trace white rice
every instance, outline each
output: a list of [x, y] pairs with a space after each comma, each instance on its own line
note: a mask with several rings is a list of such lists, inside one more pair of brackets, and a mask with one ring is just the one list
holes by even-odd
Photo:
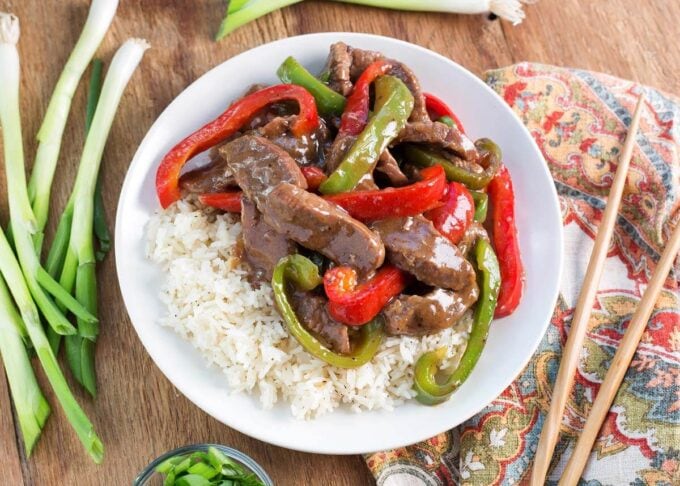
[[423, 352], [445, 346], [449, 349], [446, 365], [450, 368], [457, 363], [464, 348], [471, 321], [469, 314], [454, 328], [427, 337], [391, 337], [384, 339], [379, 351], [371, 362], [357, 369], [342, 369], [331, 366], [307, 353], [288, 333], [274, 306], [272, 293], [269, 284], [254, 290], [246, 280], [246, 271], [235, 255], [235, 245], [241, 230], [239, 219], [231, 215], [214, 213], [186, 201], [180, 201], [168, 209], [154, 215], [147, 226], [147, 257], [160, 266], [166, 277], [160, 294], [168, 312], [159, 323], [173, 329], [202, 353], [208, 363], [222, 370], [231, 391], [257, 394], [263, 407], [270, 408], [280, 400], [288, 402], [294, 417], [308, 419], [331, 411], [342, 405], [356, 412], [379, 409], [390, 410], [415, 396], [412, 388], [414, 363]]

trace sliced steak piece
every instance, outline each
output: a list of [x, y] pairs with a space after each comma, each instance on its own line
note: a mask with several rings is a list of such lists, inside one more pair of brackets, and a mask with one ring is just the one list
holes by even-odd
[[[366, 50], [351, 47], [341, 42], [332, 45], [327, 63], [327, 67], [330, 73], [329, 82], [330, 87], [346, 97], [352, 92], [353, 84], [368, 66], [377, 60], [384, 59], [384, 55], [376, 51]], [[409, 119], [413, 121], [430, 121], [426, 108], [424, 97], [418, 80], [414, 73], [405, 65], [399, 61], [389, 60], [391, 67], [388, 73], [401, 79], [407, 86], [414, 96], [414, 108]]]
[[338, 42], [331, 45], [326, 67], [329, 73], [329, 85], [332, 89], [345, 96], [349, 95], [353, 86], [350, 77], [350, 71], [352, 63], [352, 55], [351, 48], [343, 42]]
[[458, 245], [458, 247], [463, 255], [467, 255], [473, 248], [479, 239], [483, 239], [489, 241], [489, 236], [485, 228], [478, 222], [473, 222], [466, 230]]
[[323, 161], [325, 148], [330, 144], [330, 132], [322, 118], [318, 129], [313, 134], [296, 137], [290, 132], [290, 128], [298, 116], [295, 115], [283, 117], [277, 117], [258, 129], [257, 134], [266, 138], [285, 150], [299, 165], [308, 165], [312, 164], [316, 165]]
[[372, 173], [367, 173], [359, 180], [357, 184], [351, 192], [369, 191], [374, 190], [380, 190], [374, 179]]
[[412, 93], [414, 98], [414, 107], [409, 117], [409, 121], [414, 122], [431, 122], [426, 107], [425, 98], [422, 91], [419, 80], [410, 68], [401, 62], [395, 61], [390, 61], [392, 66], [388, 73], [402, 80]]
[[384, 175], [392, 185], [398, 187], [406, 185], [409, 183], [409, 179], [401, 170], [398, 163], [387, 148], [385, 149], [378, 160], [375, 170]]
[[[414, 107], [409, 119], [410, 121], [431, 122], [426, 109], [425, 99], [418, 79], [411, 69], [404, 64], [396, 60], [388, 59], [390, 66], [388, 73], [402, 80], [414, 96]], [[372, 51], [353, 48], [352, 52], [352, 64], [350, 72], [351, 81], [355, 81], [359, 77], [368, 66], [377, 60], [385, 58], [381, 53]]]
[[210, 162], [203, 166], [187, 172], [181, 176], [179, 181], [180, 187], [183, 193], [194, 194], [200, 194], [218, 192], [223, 192], [227, 190], [232, 189], [236, 186], [236, 182], [230, 169], [227, 164], [225, 159], [220, 155], [218, 146], [209, 151]]
[[303, 189], [307, 187], [306, 181], [298, 166], [288, 153], [270, 141], [260, 136], [244, 135], [224, 145], [220, 150], [220, 154], [224, 158], [236, 181], [248, 199], [252, 200], [260, 211], [263, 211], [264, 201], [276, 185], [282, 182], [288, 182]]
[[384, 262], [385, 250], [380, 238], [363, 224], [349, 216], [344, 210], [314, 194], [306, 191], [295, 185], [283, 182], [270, 192], [266, 200], [263, 211], [266, 221], [279, 232], [308, 249], [315, 250], [339, 264], [352, 266], [362, 274], [366, 274], [378, 268]]
[[383, 312], [385, 319], [385, 331], [391, 335], [401, 335], [420, 336], [435, 333], [453, 326], [465, 312], [478, 299], [478, 291], [476, 286], [469, 291], [459, 293], [449, 290], [438, 288], [424, 295], [401, 295], [388, 304]]
[[407, 124], [394, 142], [394, 145], [405, 142], [421, 143], [431, 145], [451, 151], [468, 161], [476, 162], [479, 156], [477, 151], [473, 142], [456, 127], [452, 127], [440, 122], [413, 122]]
[[383, 54], [377, 51], [368, 50], [350, 47], [352, 58], [352, 63], [350, 69], [350, 78], [353, 82], [357, 80], [369, 65], [378, 60], [386, 58]]
[[326, 306], [326, 299], [322, 296], [309, 292], [304, 292], [296, 289], [289, 293], [292, 305], [299, 319], [304, 327], [321, 337], [334, 351], [344, 354], [350, 354], [351, 348], [348, 327], [343, 324], [336, 321], [328, 314]]
[[280, 259], [287, 255], [295, 253], [296, 249], [296, 244], [279, 233], [263, 220], [262, 214], [257, 209], [254, 203], [247, 198], [243, 198], [241, 215], [243, 255], [246, 261], [251, 268], [254, 281], [271, 281], [274, 268]]
[[375, 222], [371, 227], [380, 235], [386, 247], [388, 260], [399, 268], [412, 274], [420, 281], [429, 285], [442, 288], [456, 290], [463, 290], [476, 285], [476, 276], [473, 267], [463, 256], [457, 246], [441, 235], [430, 221], [421, 216], [391, 218]]
[[329, 176], [339, 166], [345, 156], [356, 140], [356, 136], [344, 134], [339, 134], [335, 139], [328, 149], [325, 155], [325, 171]]

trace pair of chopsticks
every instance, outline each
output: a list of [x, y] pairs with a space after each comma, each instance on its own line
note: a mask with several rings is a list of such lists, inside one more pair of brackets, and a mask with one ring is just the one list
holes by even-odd
[[[567, 400], [572, 390], [575, 373], [598, 285], [601, 277], [623, 192], [644, 102], [644, 95], [641, 95], [635, 109], [597, 236], [577, 304], [555, 384], [549, 412], [545, 420], [537, 449], [531, 480], [531, 486], [543, 486], [559, 434], [559, 430]], [[680, 249], [680, 224], [678, 224], [671, 236], [650, 280], [638, 307], [631, 320], [598, 393], [588, 418], [570, 459], [560, 479], [559, 486], [569, 486], [577, 484], [602, 424], [613, 401], [636, 350], [667, 276]]]

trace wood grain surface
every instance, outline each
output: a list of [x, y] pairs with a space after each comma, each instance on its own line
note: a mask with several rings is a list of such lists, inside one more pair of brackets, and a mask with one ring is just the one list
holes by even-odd
[[[590, 2], [575, 0], [545, 0], [527, 7], [527, 20], [517, 28], [486, 16], [464, 16], [395, 12], [312, 0], [280, 11], [242, 28], [218, 44], [212, 40], [224, 8], [222, 0], [122, 0], [117, 17], [98, 54], [107, 62], [118, 45], [130, 36], [147, 38], [152, 45], [126, 92], [113, 126], [103, 163], [104, 190], [109, 222], [114, 222], [118, 194], [129, 163], [142, 137], [167, 104], [185, 87], [206, 70], [240, 52], [269, 41], [296, 34], [326, 31], [368, 32], [396, 37], [428, 47], [453, 59], [476, 73], [524, 60], [602, 71], [636, 80], [676, 94], [680, 92], [680, 54], [673, 43], [680, 38], [680, 2], [620, 0]], [[6, 381], [0, 379], [0, 460], [4, 467], [0, 483], [15, 485], [125, 485], [151, 459], [167, 450], [187, 443], [213, 441], [234, 446], [255, 458], [271, 474], [277, 485], [361, 485], [373, 482], [361, 458], [305, 454], [274, 447], [242, 435], [207, 416], [176, 391], [147, 356], [128, 319], [118, 290], [113, 254], [98, 269], [102, 329], [97, 350], [98, 398], [92, 401], [79, 391], [77, 395], [107, 446], [104, 465], [94, 466], [82, 449], [41, 373], [39, 379], [53, 406], [53, 414], [30, 460], [25, 458], [16, 434]], [[34, 138], [56, 80], [87, 15], [88, 0], [0, 0], [0, 11], [13, 12], [21, 18], [22, 112], [27, 161], [32, 161], [35, 151]], [[85, 83], [81, 83], [72, 107], [54, 188], [50, 231], [69, 194], [83, 142]], [[6, 197], [1, 197], [2, 222], [6, 222]], [[7, 194], [1, 177], [0, 194]]]

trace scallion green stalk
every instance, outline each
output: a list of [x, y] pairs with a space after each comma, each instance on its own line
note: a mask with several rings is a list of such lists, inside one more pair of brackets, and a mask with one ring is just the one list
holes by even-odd
[[[65, 290], [41, 267], [35, 250], [33, 237], [38, 230], [36, 222], [29, 200], [26, 184], [19, 104], [19, 58], [16, 46], [19, 36], [19, 26], [18, 19], [8, 14], [3, 14], [0, 26], [0, 98], [0, 124], [3, 128], [5, 164], [12, 233], [21, 268], [33, 298], [52, 328], [59, 334], [74, 334], [76, 330], [48, 295], [51, 294], [67, 308], [76, 315], [87, 321], [96, 322], [96, 318]], [[10, 287], [14, 283], [10, 280]]]
[[[61, 275], [69, 245], [69, 241], [73, 216], [73, 198], [70, 197], [59, 221], [56, 233], [48, 254], [45, 266], [48, 273], [55, 279]], [[99, 98], [101, 89], [101, 76], [103, 63], [99, 58], [92, 61], [92, 71], [88, 93], [86, 110], [85, 133], [88, 134]], [[101, 177], [98, 177], [97, 186], [95, 193], [95, 234], [99, 240], [99, 249], [105, 253], [109, 249], [110, 239], [104, 215], [97, 212], [103, 212], [103, 205], [101, 191]], [[48, 327], [47, 336], [53, 350], [57, 355], [61, 341], [61, 337]], [[72, 284], [65, 288], [70, 292], [72, 291]]]
[[229, 0], [228, 3], [228, 7], [227, 11], [228, 13], [232, 13], [237, 11], [244, 7], [250, 0]]
[[[17, 305], [32, 344], [49, 382], [69, 421], [76, 432], [80, 440], [96, 463], [103, 460], [103, 446], [92, 425], [71, 392], [45, 335], [29, 284], [29, 276], [34, 277], [20, 267], [4, 234], [0, 231], [0, 271], [9, 285], [10, 291]], [[18, 107], [19, 63], [16, 45], [19, 35], [19, 20], [11, 14], [0, 13], [0, 104], [0, 122], [3, 136], [5, 163], [15, 173], [15, 178], [20, 179], [19, 174], [24, 175], [15, 166], [23, 166], [23, 158], [20, 120]], [[25, 220], [20, 217], [18, 206], [29, 203], [24, 184], [23, 192], [14, 190], [10, 195], [10, 213], [13, 221], [14, 235], [18, 251], [23, 247], [23, 254], [27, 253], [26, 245], [31, 255], [36, 256]], [[15, 186], [24, 180], [8, 180], [8, 186]]]
[[30, 455], [33, 448], [51, 411], [50, 407], [41, 391], [32, 368], [30, 360], [22, 339], [16, 329], [25, 327], [15, 307], [4, 280], [0, 276], [0, 356], [4, 364], [16, 413], [24, 444], [26, 454]]
[[47, 221], [52, 183], [59, 155], [63, 135], [73, 96], [83, 74], [111, 24], [118, 5], [118, 0], [92, 0], [87, 19], [80, 36], [64, 67], [54, 90], [37, 137], [39, 143], [28, 189], [37, 224], [38, 235], [36, 239], [39, 248], [41, 235]]
[[304, 0], [254, 0], [242, 5], [236, 5], [241, 7], [233, 12], [229, 7], [227, 13], [221, 24], [215, 39], [220, 40], [237, 28], [278, 9], [303, 1]]
[[[515, 25], [520, 23], [524, 18], [523, 3], [529, 3], [533, 0], [334, 0], [339, 2], [399, 10], [421, 11], [455, 13], [472, 14], [491, 12]], [[256, 0], [244, 1], [238, 0], [229, 2], [226, 15], [218, 31], [216, 40], [219, 40], [237, 28], [264, 15], [283, 7], [297, 3], [303, 0]]]
[[[93, 239], [95, 214], [95, 196], [101, 159], [112, 123], [124, 90], [148, 46], [145, 40], [138, 39], [130, 39], [123, 44], [115, 55], [108, 70], [87, 136], [73, 190], [62, 221], [71, 220], [79, 223], [72, 224], [68, 241], [68, 248], [63, 260], [60, 282], [68, 290], [74, 289], [76, 298], [92, 315], [97, 315], [96, 259]], [[78, 335], [66, 337], [66, 355], [74, 376], [92, 396], [96, 395], [94, 359], [94, 346], [99, 330], [97, 323], [78, 318]]]

